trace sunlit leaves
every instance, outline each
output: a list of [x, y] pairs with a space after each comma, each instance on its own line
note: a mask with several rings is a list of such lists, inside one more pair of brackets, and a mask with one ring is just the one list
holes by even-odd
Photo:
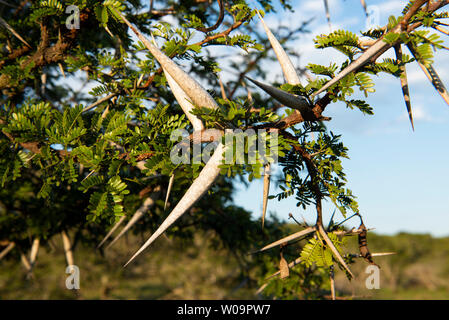
[[[323, 240], [318, 236], [315, 238], [311, 238], [308, 242], [303, 248], [301, 252], [301, 261], [304, 265], [309, 267], [315, 264], [320, 267], [331, 267], [334, 263], [332, 251], [328, 248]], [[333, 233], [328, 233], [329, 237], [339, 252], [341, 247], [345, 242]]]

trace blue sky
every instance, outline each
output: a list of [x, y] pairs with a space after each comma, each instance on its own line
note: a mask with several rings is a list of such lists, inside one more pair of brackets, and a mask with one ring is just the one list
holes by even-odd
[[[418, 233], [430, 233], [436, 236], [449, 236], [449, 170], [446, 162], [449, 157], [449, 107], [435, 91], [418, 66], [414, 64], [407, 67], [415, 124], [415, 133], [411, 130], [398, 79], [388, 76], [375, 77], [376, 92], [367, 99], [375, 112], [375, 116], [365, 116], [355, 110], [349, 110], [340, 104], [330, 105], [324, 114], [333, 118], [328, 124], [328, 128], [338, 134], [342, 134], [342, 138], [349, 151], [350, 160], [344, 160], [344, 166], [349, 181], [348, 186], [358, 198], [359, 205], [367, 227], [374, 228], [377, 233], [392, 234], [402, 231]], [[327, 64], [340, 56], [331, 49], [321, 50], [315, 49], [312, 40], [316, 35], [330, 32], [324, 13], [323, 0], [299, 0], [292, 1], [295, 12], [291, 13], [279, 10], [277, 14], [268, 14], [265, 19], [269, 26], [275, 27], [280, 24], [294, 26], [311, 17], [316, 17], [309, 27], [311, 34], [303, 36], [295, 42], [294, 48], [302, 55], [298, 62], [295, 58], [294, 63], [304, 66], [311, 62], [316, 63]], [[329, 0], [333, 30], [343, 28], [358, 33], [365, 28], [366, 19], [359, 0]], [[256, 217], [261, 217], [262, 183], [259, 179], [247, 189], [243, 186], [239, 186], [234, 198], [236, 203], [253, 212]], [[296, 201], [292, 198], [283, 201], [269, 200], [268, 211], [286, 220], [290, 211], [297, 217], [303, 215], [306, 220], [314, 221], [314, 211], [304, 211], [296, 207]], [[367, 5], [374, 5], [379, 15], [379, 25], [385, 25], [390, 14], [399, 15], [407, 1], [379, 1], [367, 0]], [[439, 52], [435, 59], [435, 65], [444, 83], [449, 86], [449, 55], [445, 52]], [[325, 209], [328, 219], [334, 208], [327, 203]], [[282, 77], [280, 68], [276, 67], [273, 77]], [[271, 194], [277, 192], [272, 183]], [[358, 221], [354, 219], [353, 226], [357, 225]]]

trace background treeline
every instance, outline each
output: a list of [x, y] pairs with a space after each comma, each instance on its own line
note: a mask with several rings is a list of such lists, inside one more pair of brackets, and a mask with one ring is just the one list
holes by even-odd
[[[122, 268], [130, 247], [137, 248], [141, 240], [138, 236], [131, 235], [107, 251], [104, 256], [92, 253], [93, 249], [80, 244], [76, 252], [76, 258], [81, 272], [81, 290], [76, 293], [65, 288], [65, 270], [66, 264], [61, 243], [51, 243], [41, 252], [32, 277], [27, 277], [23, 266], [10, 259], [3, 261], [0, 270], [0, 299], [256, 299], [269, 297], [255, 294], [261, 284], [256, 279], [262, 273], [270, 274], [275, 271], [266, 258], [266, 264], [257, 257], [248, 254], [244, 269], [239, 257], [231, 251], [220, 246], [216, 236], [211, 232], [183, 241], [173, 241], [166, 239], [159, 241], [149, 253], [135, 264], [126, 268]], [[359, 258], [353, 266], [353, 271], [357, 278], [349, 283], [342, 273], [337, 273], [336, 280], [337, 297], [347, 299], [449, 299], [449, 237], [435, 238], [430, 235], [401, 233], [393, 236], [388, 236], [371, 233], [368, 239], [372, 252], [395, 251], [396, 255], [375, 258], [381, 268], [381, 290], [366, 290], [365, 281], [367, 276], [364, 272], [367, 264]], [[329, 298], [329, 284], [323, 284], [322, 288], [314, 291], [312, 286], [309, 292], [297, 291], [293, 287], [289, 296], [287, 287], [279, 285], [283, 280], [276, 279], [270, 282], [272, 298], [282, 290], [282, 295], [292, 299], [314, 296], [323, 299]], [[357, 252], [356, 238], [350, 238], [347, 245], [348, 251]], [[302, 266], [296, 266], [291, 271], [291, 278], [298, 275], [294, 272]], [[285, 228], [297, 229], [297, 226], [286, 225]]]

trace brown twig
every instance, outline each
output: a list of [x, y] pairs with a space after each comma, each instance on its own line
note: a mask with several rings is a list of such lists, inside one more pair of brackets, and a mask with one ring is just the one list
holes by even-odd
[[15, 60], [15, 59], [20, 57], [31, 50], [31, 49], [32, 48], [25, 45], [12, 51], [4, 60], [0, 61], [0, 68], [3, 67], [4, 64], [9, 61]]
[[[67, 51], [74, 46], [77, 32], [77, 29], [73, 29], [67, 33], [64, 37], [62, 37], [53, 45], [49, 47], [49, 40], [48, 31], [45, 23], [41, 23], [41, 41], [38, 46], [36, 52], [33, 54], [20, 65], [20, 68], [23, 69], [32, 64], [32, 69], [34, 69], [50, 64], [63, 61]], [[2, 74], [0, 77], [0, 89], [11, 88], [13, 85], [10, 81], [10, 77], [6, 74]], [[86, 19], [86, 15], [82, 16]]]
[[213, 26], [209, 27], [203, 27], [197, 28], [198, 31], [205, 32], [205, 33], [210, 32], [215, 30], [220, 26], [223, 21], [224, 17], [224, 7], [223, 0], [217, 0], [217, 1], [219, 5], [219, 15], [217, 21]]
[[429, 0], [416, 0], [413, 5], [412, 5], [404, 16], [401, 22], [401, 26], [402, 30], [406, 30], [407, 28], [407, 26], [410, 21], [410, 20], [417, 12], [426, 2], [429, 2]]
[[195, 44], [195, 45], [199, 45], [201, 46], [207, 43], [209, 43], [215, 40], [223, 37], [227, 37], [232, 31], [238, 28], [245, 22], [247, 18], [246, 18], [232, 24], [229, 28], [222, 32], [214, 35], [209, 36], [204, 39], [203, 40], [196, 43]]

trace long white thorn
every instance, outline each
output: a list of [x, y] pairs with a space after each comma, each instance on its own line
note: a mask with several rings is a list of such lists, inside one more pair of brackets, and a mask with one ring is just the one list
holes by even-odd
[[[181, 87], [177, 83], [169, 73], [162, 67], [167, 80], [169, 86], [173, 94], [184, 112], [191, 123], [195, 131], [199, 130], [200, 131], [204, 130], [204, 126], [202, 122], [198, 117], [190, 112], [194, 109], [194, 105], [190, 102], [191, 100]], [[152, 34], [151, 34], [153, 43], [157, 48], [157, 44]]]
[[[133, 260], [180, 217], [197, 201], [198, 201], [211, 186], [219, 174], [220, 170], [219, 166], [222, 162], [224, 147], [220, 142], [214, 154], [176, 206], [170, 214], [157, 230], [137, 252], [125, 265], [126, 266]], [[217, 109], [218, 105], [209, 93], [195, 80], [186, 73], [181, 68], [154, 45], [124, 17], [120, 13], [113, 9], [117, 15], [121, 18], [143, 43], [165, 71], [169, 74], [184, 92], [196, 106], [213, 109]]]
[[261, 21], [271, 45], [276, 55], [282, 69], [284, 77], [289, 84], [295, 85], [300, 84], [300, 80], [296, 71], [289, 57], [279, 42], [268, 27], [259, 12], [258, 15]]
[[268, 199], [270, 184], [271, 165], [267, 164], [266, 166], [265, 164], [264, 174], [263, 193], [263, 203], [262, 222], [262, 230], [264, 227], [264, 225], [267, 208]]
[[219, 175], [220, 171], [219, 165], [222, 165], [223, 152], [225, 152], [225, 148], [221, 142], [215, 150], [213, 155], [209, 160], [198, 176], [170, 214], [169, 215], [150, 238], [145, 243], [132, 257], [125, 265], [125, 267], [149, 246], [174, 223], [178, 219], [198, 201], [206, 192], [208, 190]]
[[146, 202], [151, 198], [147, 198], [143, 205], [137, 210], [125, 226], [115, 238], [107, 245], [105, 249], [107, 250], [108, 249], [118, 241], [133, 225], [139, 221], [147, 210], [146, 206]]
[[200, 131], [204, 130], [204, 126], [202, 122], [198, 117], [190, 112], [194, 109], [194, 105], [190, 102], [191, 100], [187, 95], [172, 77], [170, 74], [163, 69], [168, 83], [174, 96], [184, 112], [191, 123], [195, 131]]
[[[265, 283], [261, 286], [259, 288], [255, 293], [257, 295], [258, 295], [263, 292], [263, 290], [267, 287], [269, 283], [267, 283], [269, 282]], [[278, 271], [279, 273], [281, 272], [279, 271]]]
[[164, 206], [164, 212], [166, 209], [167, 205], [171, 191], [171, 190], [173, 186], [175, 176], [173, 173], [170, 177], [170, 178], [167, 190]]
[[294, 95], [284, 91], [276, 88], [270, 85], [265, 84], [250, 78], [245, 77], [259, 87], [267, 93], [273, 98], [278, 101], [282, 104], [288, 107], [295, 109], [299, 111], [304, 115], [312, 112], [306, 99]]
[[128, 26], [133, 31], [146, 47], [159, 63], [165, 71], [167, 71], [192, 101], [196, 106], [217, 109], [218, 105], [212, 97], [196, 80], [191, 77], [184, 71], [173, 61], [155, 46], [120, 13], [116, 10], [112, 9]]
[[[313, 94], [312, 96], [316, 96], [329, 88], [338, 82], [351, 73], [356, 71], [365, 65], [372, 58], [378, 53], [383, 52], [387, 49], [391, 47], [391, 45], [381, 39], [380, 39], [363, 53], [359, 58], [354, 61], [337, 75], [323, 86], [323, 87]], [[392, 32], [397, 33], [395, 28]]]
[[398, 254], [395, 252], [385, 252], [383, 253], [372, 253], [371, 255], [374, 257], [386, 256]]
[[32, 267], [28, 259], [24, 253], [21, 253], [21, 259], [22, 263], [25, 267], [28, 272], [30, 273], [32, 271]]
[[58, 63], [58, 68], [59, 66], [60, 71], [64, 78], [66, 78], [66, 76], [64, 70], [64, 69], [61, 63]]
[[69, 266], [74, 265], [74, 261], [72, 247], [70, 240], [66, 232], [67, 231], [62, 231], [61, 233], [63, 244], [65, 255], [68, 267]]
[[144, 202], [134, 214], [123, 229], [120, 232], [106, 248], [107, 249], [110, 247], [120, 239], [125, 233], [131, 229], [131, 227], [135, 225], [151, 207], [153, 207], [157, 198], [159, 197], [160, 189], [158, 186], [151, 195], [147, 198], [146, 198]]
[[118, 228], [123, 222], [126, 218], [126, 217], [124, 214], [119, 220], [111, 229], [108, 233], [99, 244], [97, 247], [97, 249], [101, 247], [112, 235]]
[[40, 240], [41, 239], [38, 238], [34, 239], [31, 249], [30, 256], [30, 262], [33, 267], [36, 261], [37, 256], [39, 249], [40, 244]]
[[316, 227], [309, 227], [305, 229], [290, 235], [274, 242], [266, 246], [255, 252], [253, 253], [257, 253], [265, 251], [272, 248], [283, 244], [287, 242], [292, 241], [299, 238], [316, 231]]
[[15, 247], [15, 243], [13, 242], [11, 243], [9, 243], [7, 247], [0, 252], [0, 261]]
[[10, 26], [1, 16], [0, 18], [0, 24], [2, 25], [8, 30], [17, 38], [23, 43], [30, 48], [32, 47], [17, 33], [15, 29]]
[[325, 241], [329, 248], [332, 252], [339, 262], [351, 276], [353, 278], [355, 278], [353, 274], [346, 263], [341, 255], [329, 237], [321, 224], [318, 224], [317, 226], [319, 234], [320, 234]]

